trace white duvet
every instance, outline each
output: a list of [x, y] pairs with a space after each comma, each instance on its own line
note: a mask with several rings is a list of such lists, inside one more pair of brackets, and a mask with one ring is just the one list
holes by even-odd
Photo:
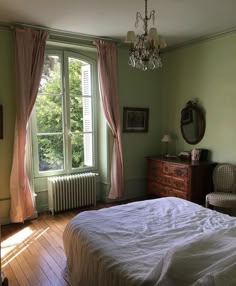
[[67, 265], [72, 286], [136, 286], [140, 285], [149, 286], [198, 286], [202, 285], [211, 286], [236, 286], [236, 219], [202, 207], [193, 203], [176, 198], [163, 198], [152, 200], [142, 201], [100, 210], [83, 212], [76, 216], [68, 223], [63, 236], [65, 252], [67, 257]]

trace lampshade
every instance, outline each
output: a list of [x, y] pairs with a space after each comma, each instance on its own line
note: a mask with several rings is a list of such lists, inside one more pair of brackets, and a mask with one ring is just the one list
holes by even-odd
[[136, 41], [136, 37], [134, 31], [128, 31], [127, 33], [125, 42], [128, 43], [134, 43]]
[[171, 135], [165, 134], [162, 139], [161, 141], [167, 143], [172, 141], [171, 137], [169, 136]]
[[161, 48], [166, 48], [167, 46], [167, 44], [164, 38], [160, 36], [159, 35], [160, 47]]
[[149, 33], [149, 40], [157, 41], [158, 39], [157, 29], [154, 27], [152, 28], [150, 28]]
[[155, 47], [158, 48], [162, 49], [163, 48], [167, 47], [167, 43], [166, 42], [162, 37], [158, 35], [156, 40], [154, 42]]

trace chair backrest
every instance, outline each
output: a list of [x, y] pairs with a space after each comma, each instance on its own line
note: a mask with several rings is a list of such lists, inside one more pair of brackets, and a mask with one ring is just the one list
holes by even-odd
[[213, 177], [214, 189], [215, 191], [224, 192], [231, 192], [229, 193], [235, 192], [236, 182], [236, 168], [234, 165], [230, 164], [220, 164], [216, 166], [213, 173]]

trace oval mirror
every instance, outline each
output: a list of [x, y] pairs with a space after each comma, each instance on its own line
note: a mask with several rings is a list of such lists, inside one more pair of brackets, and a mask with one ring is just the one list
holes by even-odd
[[186, 107], [182, 109], [181, 114], [181, 132], [183, 137], [187, 143], [192, 144], [196, 144], [200, 142], [204, 135], [205, 131], [205, 119], [204, 114], [201, 108], [195, 103], [191, 101], [189, 101], [186, 105]]

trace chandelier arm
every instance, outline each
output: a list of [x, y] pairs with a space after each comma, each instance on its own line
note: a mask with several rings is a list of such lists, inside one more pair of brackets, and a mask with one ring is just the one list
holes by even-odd
[[139, 11], [138, 13], [137, 11], [136, 16], [135, 26], [137, 29], [139, 21], [140, 20], [144, 21], [144, 19]]
[[151, 20], [151, 18], [154, 26], [155, 18], [155, 10], [152, 10], [150, 13], [150, 14], [148, 18], [148, 20]]
[[144, 18], [143, 18], [141, 13], [139, 12], [137, 12], [136, 15], [136, 19], [144, 20]]

